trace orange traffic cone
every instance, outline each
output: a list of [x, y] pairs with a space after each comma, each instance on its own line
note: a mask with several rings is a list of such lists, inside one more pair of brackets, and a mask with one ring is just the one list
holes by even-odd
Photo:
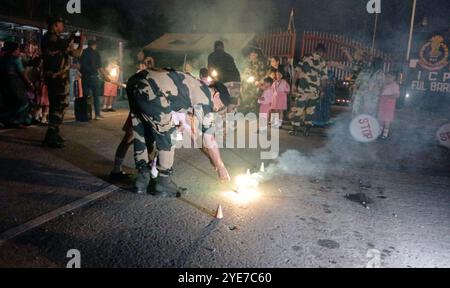
[[216, 217], [215, 218], [220, 220], [224, 218], [223, 213], [222, 207], [223, 206], [219, 205], [216, 213]]

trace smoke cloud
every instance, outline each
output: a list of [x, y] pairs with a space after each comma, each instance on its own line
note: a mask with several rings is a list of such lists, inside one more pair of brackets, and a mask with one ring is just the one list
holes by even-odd
[[277, 1], [267, 0], [229, 0], [225, 1], [217, 0], [203, 1], [195, 0], [191, 1], [179, 0], [170, 0], [165, 3], [165, 13], [173, 23], [172, 31], [183, 32], [190, 32], [195, 31], [203, 33], [234, 33], [257, 32], [278, 29], [280, 11]]
[[450, 154], [448, 149], [438, 146], [436, 139], [436, 132], [441, 126], [450, 121], [447, 115], [439, 114], [434, 111], [419, 111], [414, 107], [407, 107], [399, 111], [396, 120], [393, 124], [391, 138], [385, 141], [379, 140], [373, 143], [363, 144], [354, 140], [349, 132], [350, 114], [344, 113], [338, 118], [335, 123], [326, 133], [327, 137], [325, 146], [309, 153], [305, 153], [295, 150], [289, 150], [283, 153], [277, 160], [266, 169], [265, 180], [269, 180], [282, 174], [321, 178], [344, 171], [351, 171], [357, 174], [357, 170], [368, 168], [389, 171], [400, 171], [435, 176], [450, 176]]

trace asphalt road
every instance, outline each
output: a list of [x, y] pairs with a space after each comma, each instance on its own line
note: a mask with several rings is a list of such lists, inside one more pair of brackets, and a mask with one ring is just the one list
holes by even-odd
[[[258, 195], [243, 200], [226, 187], [219, 185], [207, 159], [197, 150], [178, 150], [175, 168], [175, 181], [190, 190], [183, 199], [156, 199], [150, 196], [138, 196], [129, 191], [131, 183], [124, 183], [116, 190], [102, 198], [55, 218], [0, 245], [0, 267], [65, 267], [69, 260], [66, 256], [68, 249], [80, 250], [82, 267], [306, 267], [365, 267], [371, 262], [378, 260], [381, 267], [450, 267], [450, 157], [448, 151], [431, 143], [434, 127], [449, 119], [435, 119], [424, 123], [417, 114], [411, 123], [411, 113], [404, 111], [394, 129], [397, 133], [388, 141], [363, 146], [346, 136], [345, 120], [332, 128], [315, 130], [309, 139], [290, 137], [284, 129], [280, 134], [281, 155], [288, 150], [301, 152], [301, 157], [285, 160], [290, 166], [278, 169], [271, 179], [260, 186]], [[123, 134], [120, 130], [126, 116], [126, 110], [107, 115], [105, 120], [85, 125], [74, 123], [70, 114], [62, 130], [68, 141], [67, 148], [60, 151], [44, 149], [39, 145], [46, 129], [39, 127], [17, 130], [0, 130], [0, 234], [4, 235], [13, 228], [100, 191], [113, 187], [108, 181], [115, 149]], [[258, 170], [261, 164], [259, 149], [224, 149], [221, 153], [233, 176], [246, 173], [247, 169]], [[214, 214], [219, 203], [223, 206], [224, 220], [216, 220]], [[133, 172], [133, 159], [131, 150], [126, 160], [128, 171]], [[318, 165], [312, 172], [307, 165]], [[364, 199], [352, 196], [361, 193]]]

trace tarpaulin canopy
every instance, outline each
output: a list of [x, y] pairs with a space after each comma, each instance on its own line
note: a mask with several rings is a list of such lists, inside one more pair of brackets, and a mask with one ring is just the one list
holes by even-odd
[[255, 34], [232, 33], [228, 34], [206, 34], [194, 33], [190, 34], [172, 33], [168, 33], [146, 46], [144, 49], [150, 51], [166, 53], [203, 53], [212, 51], [216, 41], [223, 41], [227, 51], [233, 51], [240, 52], [251, 44], [255, 38]]

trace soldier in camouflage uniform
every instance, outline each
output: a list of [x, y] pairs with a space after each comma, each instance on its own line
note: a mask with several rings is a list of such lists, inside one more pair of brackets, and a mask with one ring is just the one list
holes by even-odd
[[350, 83], [350, 87], [354, 87], [356, 81], [360, 73], [368, 66], [365, 61], [368, 58], [366, 53], [361, 49], [357, 49], [353, 55], [350, 52], [347, 47], [342, 47], [341, 50], [347, 59], [348, 61], [352, 63], [350, 69], [345, 66], [339, 67], [344, 70], [348, 70], [351, 74]]
[[[149, 158], [149, 151], [152, 151], [154, 142], [158, 151], [158, 168], [159, 174], [151, 194], [155, 196], [166, 197], [179, 197], [184, 190], [176, 185], [171, 178], [175, 150], [171, 135], [175, 130], [175, 126], [172, 120], [172, 112], [182, 112], [189, 111], [194, 114], [202, 125], [205, 140], [211, 157], [215, 162], [216, 169], [221, 173], [229, 174], [220, 158], [220, 154], [214, 143], [213, 136], [206, 134], [213, 124], [212, 112], [213, 112], [212, 92], [209, 87], [199, 80], [187, 74], [169, 70], [151, 70], [147, 69], [137, 73], [128, 81], [127, 92], [129, 100], [134, 132], [135, 160], [139, 173], [136, 183], [137, 194], [146, 194], [150, 183], [150, 166], [152, 159]], [[230, 96], [225, 89], [220, 92], [222, 101], [226, 106], [231, 102]]]
[[76, 57], [80, 57], [82, 53], [83, 43], [83, 37], [81, 37], [81, 42], [76, 50], [74, 49], [73, 40], [62, 39], [62, 34], [64, 31], [64, 20], [59, 17], [53, 17], [48, 20], [49, 30], [42, 40], [43, 66], [45, 82], [48, 88], [48, 93], [50, 105], [49, 122], [48, 130], [44, 141], [44, 145], [53, 148], [64, 148], [64, 140], [59, 133], [59, 128], [63, 121], [65, 112], [69, 104], [69, 68], [70, 70], [69, 56]]
[[[318, 105], [320, 97], [322, 97], [322, 89], [327, 79], [327, 64], [323, 58], [324, 54], [326, 53], [326, 49], [323, 44], [319, 44], [313, 54], [305, 57], [299, 64], [297, 68], [297, 82], [296, 80], [297, 90], [296, 107], [292, 109], [291, 118], [294, 118], [294, 126], [298, 125], [304, 127], [304, 132], [305, 136], [308, 136], [313, 124], [316, 107]], [[294, 128], [294, 134], [296, 133]]]
[[245, 114], [250, 112], [257, 113], [259, 92], [259, 86], [262, 82], [266, 75], [266, 65], [264, 65], [264, 62], [259, 59], [259, 53], [255, 50], [249, 54], [249, 58], [247, 66], [243, 74], [242, 88], [242, 92], [240, 110]]

